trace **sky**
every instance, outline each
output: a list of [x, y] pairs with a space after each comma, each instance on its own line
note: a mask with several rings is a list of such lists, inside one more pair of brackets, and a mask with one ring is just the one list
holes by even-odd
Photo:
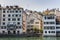
[[48, 9], [46, 8], [50, 9], [55, 8], [60, 8], [60, 0], [0, 0], [0, 4], [3, 6], [10, 5], [8, 6], [13, 5], [17, 5], [24, 8], [25, 9], [27, 9], [35, 11], [42, 11]]

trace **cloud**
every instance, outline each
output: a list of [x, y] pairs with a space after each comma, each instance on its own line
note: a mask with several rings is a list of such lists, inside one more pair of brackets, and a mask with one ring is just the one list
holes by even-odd
[[0, 0], [0, 4], [5, 5], [19, 5], [20, 4], [20, 0]]

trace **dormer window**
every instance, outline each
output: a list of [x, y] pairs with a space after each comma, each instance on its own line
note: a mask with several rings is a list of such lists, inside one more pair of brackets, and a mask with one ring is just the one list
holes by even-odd
[[9, 6], [6, 6], [6, 8], [9, 8]]

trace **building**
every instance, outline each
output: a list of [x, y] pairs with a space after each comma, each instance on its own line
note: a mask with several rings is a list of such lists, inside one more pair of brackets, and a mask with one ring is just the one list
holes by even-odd
[[41, 28], [42, 24], [41, 26], [42, 22], [41, 24], [42, 16], [37, 13], [39, 12], [30, 11], [26, 11], [27, 15], [28, 13], [27, 18], [27, 33], [35, 32], [32, 30], [37, 29], [39, 29], [39, 31], [42, 27]]
[[56, 36], [60, 36], [60, 11], [58, 10], [56, 10]]
[[43, 18], [43, 36], [56, 36], [56, 18], [55, 11], [53, 12], [49, 12], [49, 14], [48, 15], [44, 15]]
[[27, 27], [27, 15], [25, 11], [23, 13], [23, 33], [26, 33]]
[[23, 33], [22, 24], [22, 18], [23, 8], [22, 8], [18, 6], [10, 6], [2, 7], [0, 4], [0, 34], [22, 34]]
[[52, 9], [54, 10], [49, 10], [51, 11], [47, 14], [49, 15], [44, 15], [43, 18], [43, 36], [60, 36], [60, 13], [59, 9]]

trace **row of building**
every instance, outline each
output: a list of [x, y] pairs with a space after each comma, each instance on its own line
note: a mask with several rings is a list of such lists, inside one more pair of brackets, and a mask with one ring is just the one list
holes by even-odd
[[39, 13], [39, 12], [28, 10], [26, 9], [25, 11], [22, 7], [16, 6], [8, 6], [4, 7], [0, 5], [0, 34], [17, 34], [30, 33], [32, 32], [34, 28], [38, 29], [42, 29], [42, 14]]
[[[26, 9], [25, 11], [22, 7], [16, 6], [10, 6], [2, 7], [0, 4], [0, 34], [20, 34], [27, 33], [31, 33], [36, 31], [38, 28], [38, 30], [43, 30], [43, 36], [59, 36], [60, 34], [60, 13], [59, 9], [50, 9], [52, 10], [47, 9], [46, 11], [40, 12], [28, 10]], [[41, 31], [37, 32], [39, 33]], [[34, 31], [34, 30], [35, 30], [35, 31]]]

